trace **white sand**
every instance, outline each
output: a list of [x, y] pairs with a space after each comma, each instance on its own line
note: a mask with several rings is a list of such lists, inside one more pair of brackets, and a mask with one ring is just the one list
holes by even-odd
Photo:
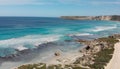
[[64, 53], [62, 51], [58, 51], [60, 52], [60, 56], [55, 56], [54, 53], [49, 55], [47, 56], [49, 57], [45, 57], [45, 61], [43, 58], [43, 61], [39, 61], [41, 56], [39, 56], [36, 58], [28, 62], [7, 62], [2, 64], [2, 66], [0, 66], [0, 69], [13, 69], [24, 64], [24, 65], [29, 64], [38, 63], [42, 62], [47, 64], [48, 65], [61, 64], [63, 66], [66, 64], [70, 64], [74, 62], [76, 59], [77, 58], [82, 56], [83, 54], [84, 53], [80, 53], [77, 49], [76, 51], [72, 51]]
[[77, 58], [82, 56], [83, 54], [79, 52], [73, 52], [69, 53], [65, 53], [64, 55], [62, 54], [59, 56], [55, 56], [51, 59], [49, 60], [51, 61], [45, 63], [49, 64], [62, 64], [62, 65], [66, 64], [70, 64], [74, 62]]
[[[115, 44], [114, 49], [115, 47], [114, 53], [112, 58], [108, 64], [105, 68], [106, 69], [120, 69], [120, 42], [119, 42]], [[119, 41], [120, 41], [120, 40], [119, 39]]]

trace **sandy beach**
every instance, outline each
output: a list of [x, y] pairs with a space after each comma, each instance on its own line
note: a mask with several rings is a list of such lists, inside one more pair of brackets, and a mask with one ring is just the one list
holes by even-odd
[[63, 67], [65, 64], [70, 64], [74, 62], [75, 62], [75, 61], [77, 58], [82, 56], [84, 54], [81, 53], [77, 50], [73, 51], [72, 51], [64, 53], [61, 51], [59, 51], [60, 55], [59, 56], [55, 56], [54, 53], [49, 55], [47, 56], [49, 57], [45, 57], [47, 58], [41, 61], [40, 62], [40, 57], [42, 56], [38, 56], [32, 60], [28, 62], [25, 62], [27, 63], [20, 61], [22, 62], [4, 62], [0, 67], [0, 69], [14, 69], [24, 64], [25, 65], [29, 64], [40, 63], [41, 62], [42, 63], [46, 63], [48, 65], [61, 64], [62, 64]]
[[[120, 42], [119, 42], [115, 44], [114, 49], [115, 47], [114, 53], [112, 58], [108, 64], [105, 68], [106, 69], [120, 69]], [[120, 40], [119, 39], [119, 41], [120, 41]]]
[[82, 57], [83, 54], [79, 52], [71, 52], [71, 54], [69, 53], [67, 53], [63, 55], [62, 54], [59, 56], [52, 57], [51, 61], [50, 59], [49, 62], [45, 62], [49, 65], [52, 64], [62, 64], [64, 66], [66, 64], [73, 64], [71, 63], [75, 62], [76, 59], [80, 57]]

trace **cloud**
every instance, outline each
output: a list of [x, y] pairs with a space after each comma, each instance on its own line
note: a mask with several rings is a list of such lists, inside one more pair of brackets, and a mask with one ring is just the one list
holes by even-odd
[[57, 0], [60, 2], [64, 2], [62, 3], [67, 2], [74, 2], [72, 3], [76, 2], [80, 2], [80, 0]]
[[113, 1], [105, 0], [107, 1], [101, 0], [102, 1], [95, 0], [89, 1], [91, 0], [0, 0], [0, 5], [42, 5], [55, 4], [67, 4], [80, 5], [89, 5], [87, 4], [94, 5], [103, 5], [108, 4], [106, 5], [111, 4], [109, 5], [113, 4], [116, 5], [120, 5], [120, 1], [118, 0], [116, 2], [116, 0], [112, 2]]
[[39, 5], [52, 4], [75, 4], [80, 3], [81, 0], [0, 0], [0, 5]]
[[36, 0], [0, 0], [0, 5], [30, 5], [28, 4], [33, 5], [41, 5], [48, 4], [50, 3], [39, 1], [39, 2]]
[[83, 4], [81, 3], [85, 0], [58, 0], [59, 3], [64, 4], [72, 4], [76, 5], [79, 4]]
[[104, 4], [109, 5], [120, 5], [120, 1], [114, 2], [109, 2], [111, 1], [106, 2], [102, 1], [103, 2], [99, 1], [90, 2], [93, 3], [91, 4], [100, 5], [106, 5]]
[[92, 5], [120, 5], [120, 0], [57, 0], [60, 2], [66, 4], [72, 4], [77, 5], [75, 4], [80, 5], [80, 4], [83, 5], [89, 5], [87, 4]]

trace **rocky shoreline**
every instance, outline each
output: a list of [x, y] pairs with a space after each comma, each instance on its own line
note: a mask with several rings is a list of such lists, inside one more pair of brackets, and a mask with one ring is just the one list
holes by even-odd
[[[116, 39], [120, 39], [120, 34], [116, 34], [111, 36], [105, 37], [104, 37], [92, 40], [76, 40], [76, 41], [81, 43], [87, 46], [85, 47], [81, 50], [79, 52], [83, 53], [83, 56], [81, 57], [76, 58], [76, 59], [73, 63], [64, 65], [60, 64], [54, 65], [49, 65], [47, 67], [45, 63], [39, 64], [34, 64], [24, 65], [17, 68], [15, 69], [28, 69], [28, 67], [31, 67], [33, 69], [104, 69], [105, 65], [109, 62], [112, 57], [112, 55], [114, 51], [114, 44], [119, 41]], [[61, 56], [59, 52], [57, 52], [56, 51], [55, 56]]]
[[[87, 67], [85, 66], [90, 67], [87, 69], [92, 69], [90, 68], [95, 69], [104, 69], [104, 67], [109, 61], [112, 57], [112, 55], [109, 55], [113, 53], [114, 49], [115, 48], [113, 48], [115, 43], [119, 41], [118, 40], [116, 40], [120, 38], [120, 35], [116, 34], [115, 35], [107, 37], [99, 38], [91, 41], [79, 40], [77, 41], [86, 45], [88, 45], [86, 47], [79, 51], [83, 53], [84, 53], [82, 57], [79, 58], [73, 63], [78, 64], [82, 64], [80, 65]], [[106, 57], [103, 57], [104, 53], [106, 53], [105, 56]], [[108, 57], [110, 59], [104, 59]], [[104, 63], [102, 64], [100, 66], [100, 63]], [[97, 63], [99, 63], [98, 67], [97, 64]], [[101, 61], [105, 60], [104, 61], [104, 62]], [[108, 54], [107, 52], [108, 50]], [[100, 54], [101, 53], [103, 54]], [[106, 56], [107, 55], [109, 56]], [[98, 60], [99, 59], [101, 60]]]
[[75, 20], [101, 20], [114, 21], [120, 21], [120, 15], [107, 15], [105, 16], [61, 16], [62, 19], [66, 19]]

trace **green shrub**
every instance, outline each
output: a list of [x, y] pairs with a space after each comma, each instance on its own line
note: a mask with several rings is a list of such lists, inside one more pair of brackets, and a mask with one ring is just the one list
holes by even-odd
[[104, 67], [106, 64], [106, 62], [107, 64], [112, 57], [112, 53], [113, 55], [114, 48], [110, 49], [105, 49], [95, 54], [96, 56], [94, 62], [96, 62], [92, 65], [90, 65], [91, 68], [96, 69], [104, 69]]
[[112, 57], [112, 55], [114, 51], [114, 44], [118, 42], [119, 41], [114, 38], [110, 37], [105, 37], [107, 38], [100, 38], [97, 40], [106, 42], [110, 45], [112, 45], [110, 47], [99, 52], [93, 55], [97, 55], [93, 58], [95, 58], [94, 63], [93, 65], [89, 65], [90, 68], [95, 69], [104, 69], [104, 66], [109, 62]]
[[[35, 69], [33, 68], [38, 69], [46, 69], [46, 64], [45, 64], [39, 63], [41, 64], [33, 64], [23, 65], [17, 68], [20, 69]], [[42, 67], [38, 67], [41, 65], [44, 65]]]

